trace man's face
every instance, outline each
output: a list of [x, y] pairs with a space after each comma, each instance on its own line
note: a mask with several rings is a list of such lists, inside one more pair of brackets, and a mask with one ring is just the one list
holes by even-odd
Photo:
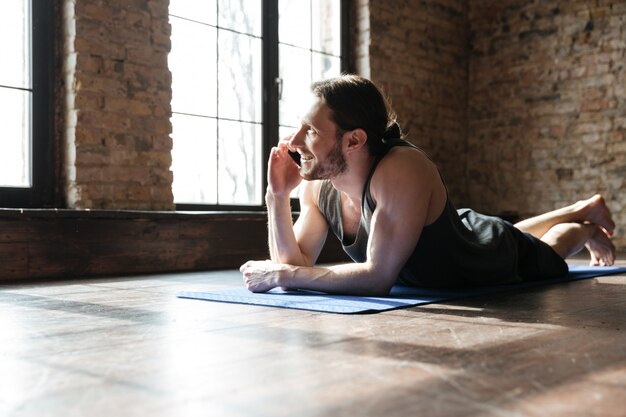
[[331, 110], [320, 98], [313, 97], [301, 120], [301, 129], [291, 138], [290, 147], [297, 149], [301, 156], [301, 163], [300, 174], [305, 180], [331, 179], [344, 172], [347, 166], [342, 147], [343, 139], [337, 137], [338, 129], [331, 117]]

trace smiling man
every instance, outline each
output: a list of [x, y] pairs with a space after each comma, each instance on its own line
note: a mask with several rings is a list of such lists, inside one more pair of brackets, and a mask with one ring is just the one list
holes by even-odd
[[[299, 130], [272, 149], [269, 161], [266, 200], [268, 211], [269, 245], [271, 260], [247, 262], [240, 268], [247, 288], [255, 292], [264, 292], [276, 287], [306, 289], [335, 293], [370, 295], [386, 295], [394, 284], [440, 288], [463, 287], [544, 279], [563, 275], [568, 271], [564, 259], [586, 248], [590, 251], [592, 265], [612, 265], [616, 251], [610, 239], [615, 226], [603, 198], [599, 195], [513, 225], [498, 218], [482, 215], [470, 209], [455, 209], [437, 167], [422, 151], [404, 140], [394, 114], [381, 92], [371, 81], [354, 74], [312, 84], [312, 101]], [[325, 267], [314, 266], [330, 228], [354, 262]], [[301, 214], [293, 225], [290, 207], [290, 193], [300, 184]], [[297, 165], [288, 154], [290, 150], [300, 153], [301, 166]]]

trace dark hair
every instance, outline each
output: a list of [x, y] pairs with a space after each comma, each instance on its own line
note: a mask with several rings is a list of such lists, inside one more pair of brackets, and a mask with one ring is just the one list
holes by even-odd
[[380, 89], [371, 81], [360, 76], [348, 74], [338, 77], [312, 83], [311, 90], [313, 94], [322, 99], [332, 112], [332, 116], [341, 133], [359, 128], [363, 129], [367, 135], [367, 145], [371, 154], [376, 155], [381, 154], [385, 150], [384, 139], [401, 138], [402, 134], [400, 127], [396, 121], [396, 116]]

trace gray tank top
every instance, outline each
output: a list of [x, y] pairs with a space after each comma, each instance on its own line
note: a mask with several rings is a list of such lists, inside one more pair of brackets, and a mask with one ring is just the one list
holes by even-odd
[[[517, 273], [518, 254], [516, 240], [521, 233], [510, 224], [499, 218], [483, 215], [468, 209], [456, 210], [448, 196], [445, 208], [437, 220], [423, 229], [415, 249], [400, 273], [396, 283], [413, 286], [434, 287], [471, 286], [521, 281], [521, 277]], [[364, 262], [367, 258], [367, 246], [371, 219], [376, 207], [369, 191], [371, 178], [379, 162], [385, 155], [381, 155], [372, 168], [363, 191], [360, 225], [354, 241], [349, 241], [343, 233], [341, 210], [341, 196], [329, 180], [323, 180], [318, 197], [318, 204], [332, 231], [341, 242], [344, 250], [355, 262]], [[405, 141], [398, 139], [388, 142], [388, 149], [394, 146], [415, 146]]]

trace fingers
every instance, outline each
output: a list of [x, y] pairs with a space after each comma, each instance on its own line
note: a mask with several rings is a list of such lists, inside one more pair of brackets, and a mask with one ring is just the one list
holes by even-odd
[[244, 283], [247, 289], [253, 292], [254, 292], [254, 280], [252, 280], [251, 275], [251, 269], [254, 261], [249, 261], [245, 263], [240, 267], [240, 271], [242, 274]]
[[289, 152], [296, 152], [297, 150], [296, 148], [291, 145], [291, 144], [298, 132], [294, 132], [289, 135], [283, 138], [279, 141], [278, 146], [285, 146]]
[[242, 265], [239, 270], [240, 270], [241, 273], [244, 273], [246, 269], [247, 269], [249, 265], [252, 261], [248, 261]]
[[275, 287], [274, 279], [271, 273], [273, 262], [270, 260], [265, 260], [263, 261], [248, 261], [240, 267], [240, 272], [242, 272], [244, 284], [246, 285], [247, 289], [253, 292], [266, 292]]
[[260, 261], [254, 260], [250, 260], [244, 263], [240, 268], [240, 272], [244, 272], [245, 270], [253, 268], [256, 265], [271, 264], [273, 263], [270, 258], [265, 260], [258, 260]]
[[270, 160], [275, 159], [279, 159], [287, 155], [288, 147], [286, 144], [279, 144], [276, 146], [271, 148], [270, 155]]
[[279, 140], [276, 146], [271, 149], [272, 155], [280, 156], [287, 155], [287, 152], [296, 152], [296, 148], [292, 147], [290, 144], [297, 132], [293, 132]]
[[286, 153], [289, 151], [296, 151], [290, 147], [288, 143], [279, 143], [277, 146], [278, 148], [281, 152]]
[[270, 153], [269, 159], [270, 169], [276, 162], [280, 162], [283, 157], [279, 148], [280, 147], [272, 147]]
[[248, 273], [244, 273], [243, 278], [244, 283], [246, 287], [249, 291], [257, 293], [262, 292], [266, 292], [273, 287], [267, 285], [267, 283], [263, 280], [258, 279], [258, 276], [255, 280], [255, 275]]
[[299, 155], [296, 151], [293, 151], [285, 144], [280, 144], [277, 146], [272, 148], [270, 154], [269, 162], [270, 164], [270, 169], [276, 163], [281, 163], [276, 165], [288, 164], [286, 165], [291, 166], [299, 169], [299, 162], [295, 162], [300, 159], [291, 156], [290, 151], [292, 154], [295, 152], [299, 158]]
[[296, 134], [296, 132], [294, 132], [279, 140], [279, 145], [284, 144], [288, 146], [291, 141]]

